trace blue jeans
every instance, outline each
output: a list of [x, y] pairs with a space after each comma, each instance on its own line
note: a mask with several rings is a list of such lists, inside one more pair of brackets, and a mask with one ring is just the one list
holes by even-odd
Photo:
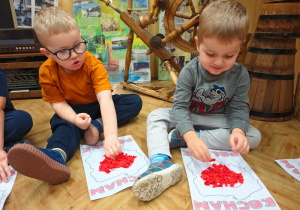
[[11, 111], [5, 112], [4, 131], [4, 144], [7, 145], [12, 143], [16, 143], [22, 139], [31, 129], [33, 125], [33, 122], [30, 114], [22, 110], [13, 110]]
[[[75, 125], [67, 121], [62, 119], [55, 113], [50, 122], [53, 134], [48, 140], [47, 149], [59, 148], [65, 151], [68, 160], [73, 156], [77, 149], [80, 143], [80, 140], [83, 136], [84, 130], [80, 129]], [[127, 123], [131, 119], [138, 115], [142, 107], [142, 101], [139, 95], [133, 94], [124, 94], [120, 95], [114, 95], [112, 96], [116, 111], [118, 126]], [[70, 105], [76, 113], [86, 113], [90, 115], [93, 120], [101, 117], [100, 108], [98, 101], [90, 104]]]

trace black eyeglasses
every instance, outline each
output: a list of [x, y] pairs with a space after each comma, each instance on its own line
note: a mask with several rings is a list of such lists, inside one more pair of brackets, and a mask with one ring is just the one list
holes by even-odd
[[69, 59], [71, 55], [71, 51], [74, 50], [75, 53], [79, 54], [83, 54], [86, 50], [86, 46], [87, 42], [86, 40], [82, 38], [85, 41], [77, 43], [73, 48], [66, 49], [62, 49], [56, 52], [51, 52], [50, 50], [45, 47], [45, 49], [47, 49], [51, 54], [55, 55], [58, 59], [63, 61]]

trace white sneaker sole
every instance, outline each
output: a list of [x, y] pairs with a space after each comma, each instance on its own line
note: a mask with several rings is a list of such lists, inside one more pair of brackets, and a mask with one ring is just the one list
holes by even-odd
[[161, 171], [156, 172], [146, 176], [139, 180], [135, 182], [132, 188], [134, 194], [139, 200], [144, 201], [148, 201], [152, 200], [157, 197], [164, 191], [171, 186], [176, 184], [177, 183], [181, 180], [183, 174], [183, 170], [181, 165], [176, 163], [175, 164], [168, 168]]

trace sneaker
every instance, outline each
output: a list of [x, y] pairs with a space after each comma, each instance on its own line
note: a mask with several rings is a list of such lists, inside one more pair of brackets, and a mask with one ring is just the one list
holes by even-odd
[[56, 184], [60, 184], [70, 179], [70, 169], [67, 167], [61, 154], [57, 151], [49, 149], [37, 148], [31, 145], [25, 144], [18, 144], [11, 148], [7, 155], [8, 161], [14, 169], [22, 174], [27, 176], [33, 178], [55, 185]]
[[24, 140], [19, 142], [13, 143], [11, 143], [5, 146], [4, 147], [3, 149], [7, 154], [9, 150], [14, 146], [18, 144], [30, 144], [30, 142], [28, 140]]
[[185, 141], [177, 129], [174, 129], [169, 132], [168, 137], [170, 148], [183, 147], [187, 147], [187, 145]]
[[98, 128], [91, 124], [90, 125], [84, 132], [84, 134], [83, 138], [86, 143], [86, 144], [90, 145], [94, 145], [97, 144], [97, 143], [99, 139], [99, 133]]
[[168, 188], [173, 185], [180, 181], [183, 174], [183, 170], [181, 164], [174, 163], [168, 160], [169, 161], [165, 161], [157, 162], [150, 164], [148, 170], [138, 177], [137, 181], [134, 184], [132, 188], [134, 196], [136, 196], [139, 200], [144, 201], [148, 201], [152, 200], [160, 195], [164, 191]]
[[83, 138], [85, 142], [89, 145], [96, 145], [99, 140], [100, 135], [103, 131], [102, 120], [101, 118], [98, 118], [94, 120], [93, 119], [89, 127], [84, 131], [84, 135]]

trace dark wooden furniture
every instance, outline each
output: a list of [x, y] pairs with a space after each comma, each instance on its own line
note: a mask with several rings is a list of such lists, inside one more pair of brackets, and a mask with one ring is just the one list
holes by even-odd
[[0, 66], [6, 73], [10, 99], [36, 98], [38, 98], [42, 96], [39, 84], [38, 73], [39, 68], [42, 63], [48, 58], [41, 53], [22, 53], [18, 54], [0, 54]]
[[274, 1], [268, 2], [263, 5], [262, 9], [255, 32], [249, 46], [245, 61], [245, 65], [249, 72], [250, 76], [249, 104], [250, 114], [250, 118], [257, 120], [272, 121], [276, 122], [290, 120], [293, 116], [293, 104], [294, 82], [295, 67], [296, 43], [296, 39], [300, 37], [300, 0], [293, 1]]

